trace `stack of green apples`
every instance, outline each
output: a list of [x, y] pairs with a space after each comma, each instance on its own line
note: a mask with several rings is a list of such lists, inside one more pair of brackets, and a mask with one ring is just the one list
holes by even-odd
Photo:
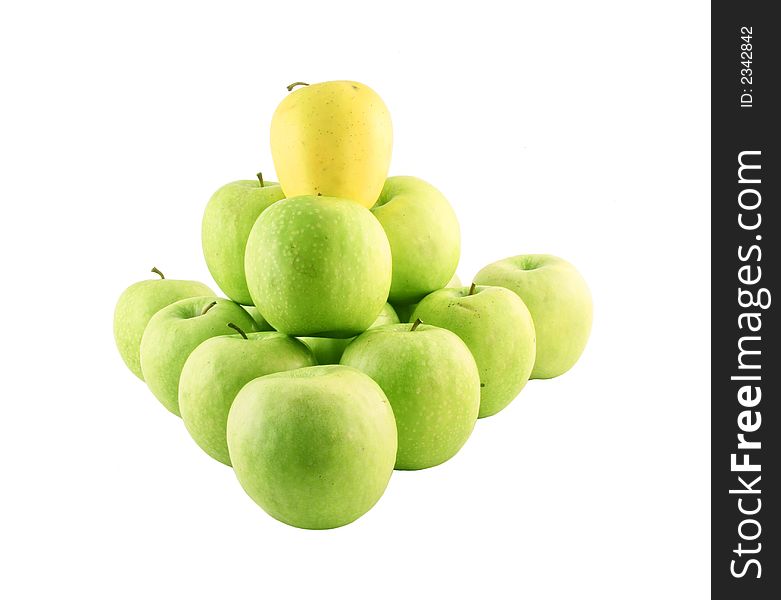
[[347, 525], [368, 511], [382, 495], [394, 470], [416, 470], [437, 466], [457, 454], [472, 433], [477, 419], [501, 412], [531, 380], [557, 377], [571, 368], [582, 354], [591, 329], [592, 303], [587, 284], [571, 264], [552, 255], [530, 254], [506, 258], [482, 268], [467, 286], [455, 274], [460, 256], [460, 227], [449, 201], [431, 184], [412, 176], [387, 177], [392, 147], [391, 117], [381, 98], [366, 85], [349, 80], [313, 84], [293, 83], [271, 119], [271, 149], [279, 183], [258, 179], [232, 182], [216, 191], [206, 206], [202, 224], [203, 251], [209, 271], [227, 299], [200, 282], [158, 278], [133, 284], [119, 297], [114, 319], [115, 340], [123, 360], [169, 411], [180, 416], [193, 439], [208, 455], [232, 467], [246, 493], [272, 517], [299, 528], [324, 529]]

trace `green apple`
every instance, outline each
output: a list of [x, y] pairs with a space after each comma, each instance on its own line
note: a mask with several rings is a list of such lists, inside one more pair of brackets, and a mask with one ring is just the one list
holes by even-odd
[[433, 186], [418, 178], [406, 176], [396, 176], [387, 179], [372, 212], [382, 225], [389, 240], [393, 258], [392, 281], [388, 300], [393, 304], [412, 304], [430, 292], [444, 287], [454, 274], [460, 258], [460, 228], [454, 211], [444, 196]]
[[202, 222], [202, 244], [204, 256], [210, 272], [216, 283], [228, 297], [239, 303], [247, 305], [252, 304], [244, 271], [244, 259], [247, 240], [250, 232], [259, 215], [272, 204], [285, 197], [281, 187], [276, 182], [265, 182], [259, 172], [257, 180], [241, 180], [226, 184], [215, 192], [206, 206]]
[[452, 277], [444, 287], [449, 288], [462, 287], [462, 283], [460, 278], [459, 278], [458, 274], [454, 274]]
[[276, 202], [262, 213], [253, 227], [248, 240], [245, 258], [245, 271], [253, 303], [274, 329], [291, 335], [303, 336], [347, 338], [366, 330], [376, 318], [386, 301], [391, 280], [391, 250], [382, 227], [369, 210], [352, 201], [322, 196], [300, 196]]
[[438, 290], [428, 295], [418, 305], [412, 317], [425, 323], [445, 328], [457, 334], [469, 349], [474, 357], [479, 371], [481, 391], [479, 418], [486, 417], [497, 413], [507, 406], [519, 393], [528, 381], [535, 359], [535, 333], [533, 321], [528, 309], [516, 295], [503, 287], [485, 286], [473, 286]]
[[585, 281], [573, 265], [562, 259], [551, 255], [531, 254], [512, 257], [485, 266], [473, 279], [479, 285], [498, 285], [512, 290], [524, 301], [533, 318], [537, 337], [536, 360], [531, 375], [531, 379], [544, 379], [556, 377], [568, 371], [577, 361], [585, 348], [591, 330], [593, 307], [590, 291]]
[[399, 305], [394, 305], [394, 308], [398, 316], [401, 323], [405, 323], [409, 322], [411, 316], [417, 304], [418, 303], [413, 304]]
[[252, 317], [255, 322], [257, 326], [256, 330], [260, 332], [269, 331], [274, 331], [273, 327], [267, 322], [260, 312], [255, 306], [251, 305], [243, 306], [243, 307], [248, 314]]
[[315, 357], [317, 364], [322, 365], [338, 364], [346, 346], [355, 338], [329, 338], [303, 337], [299, 339], [309, 347]]
[[256, 329], [256, 323], [243, 308], [232, 301], [211, 296], [201, 296], [178, 301], [158, 311], [149, 322], [142, 338], [140, 350], [140, 362], [145, 381], [152, 392], [169, 411], [179, 416], [178, 390], [181, 371], [190, 353], [203, 341], [216, 336], [235, 333], [228, 323], [234, 323], [244, 331], [253, 333]]
[[272, 332], [245, 333], [232, 323], [228, 324], [239, 331], [236, 335], [228, 335], [209, 338], [196, 347], [187, 359], [182, 370], [179, 385], [179, 407], [184, 424], [192, 437], [207, 454], [226, 465], [230, 465], [226, 433], [229, 410], [237, 394], [246, 383], [261, 376], [316, 365], [314, 357], [305, 344], [284, 334]]
[[231, 406], [227, 428], [229, 453], [237, 478], [248, 495], [271, 516], [287, 524], [306, 529], [328, 529], [348, 524], [367, 512], [383, 494], [393, 470], [397, 446], [397, 431], [392, 409], [380, 387], [365, 374], [346, 366], [328, 365], [272, 374], [253, 380], [242, 388]]
[[369, 330], [356, 338], [345, 350], [341, 364], [354, 367], [369, 375], [382, 388], [391, 404], [398, 428], [398, 449], [395, 468], [409, 470], [429, 468], [441, 464], [454, 456], [467, 440], [473, 430], [480, 406], [480, 380], [477, 366], [468, 348], [457, 335], [445, 329], [417, 323], [388, 325]]
[[390, 324], [398, 324], [400, 321], [393, 307], [388, 303], [386, 303], [370, 327], [370, 329]]
[[[347, 346], [354, 338], [343, 339], [337, 338], [328, 338], [306, 337], [300, 339], [310, 347], [320, 365], [333, 364], [338, 364], [344, 351]], [[386, 303], [379, 315], [369, 329], [381, 326], [387, 324], [399, 323], [399, 319], [395, 311], [391, 305]]]
[[[413, 304], [397, 305], [394, 308], [399, 318], [400, 322], [411, 322], [411, 317], [418, 303]], [[458, 275], [454, 274], [450, 281], [443, 288], [458, 288], [462, 287], [462, 283]]]
[[151, 271], [159, 275], [160, 279], [137, 282], [126, 289], [121, 295], [115, 307], [113, 326], [115, 341], [120, 354], [128, 368], [138, 377], [143, 380], [140, 362], [140, 348], [142, 336], [149, 321], [159, 310], [179, 300], [197, 296], [210, 295], [214, 293], [208, 286], [195, 281], [166, 279], [158, 269], [154, 268]]

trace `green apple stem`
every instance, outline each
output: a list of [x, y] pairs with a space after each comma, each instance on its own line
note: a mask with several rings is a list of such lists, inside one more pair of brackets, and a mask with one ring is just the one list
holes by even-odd
[[211, 303], [206, 306], [203, 310], [201, 314], [201, 316], [205, 315], [209, 310], [217, 304], [217, 301], [212, 301]]
[[160, 276], [161, 279], [165, 279], [165, 277], [163, 273], [156, 267], [151, 268], [151, 272], [156, 274]]
[[246, 334], [240, 327], [235, 324], [231, 322], [227, 324], [227, 326], [237, 331], [243, 338], [243, 339], [247, 340], [248, 338]]
[[468, 295], [472, 296], [475, 292], [476, 287], [476, 283], [473, 282], [470, 287], [469, 290]]
[[422, 322], [420, 318], [416, 318], [410, 330], [411, 331], [415, 331]]
[[294, 82], [287, 86], [287, 89], [290, 93], [295, 87], [300, 86], [307, 86], [310, 84], [303, 82], [298, 81], [300, 82]]
[[256, 175], [259, 181], [260, 185], [260, 187], [263, 187], [264, 185], [262, 172], [258, 172]]

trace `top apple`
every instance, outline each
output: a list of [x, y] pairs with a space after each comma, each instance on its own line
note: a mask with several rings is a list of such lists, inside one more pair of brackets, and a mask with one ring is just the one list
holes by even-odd
[[287, 89], [294, 89], [280, 104], [274, 113], [271, 124], [271, 149], [277, 176], [286, 197], [305, 195], [319, 195], [350, 199], [370, 209], [377, 201], [388, 173], [392, 147], [392, 127], [389, 112], [381, 98], [368, 86], [354, 81], [332, 81], [309, 85], [303, 83], [291, 84]]

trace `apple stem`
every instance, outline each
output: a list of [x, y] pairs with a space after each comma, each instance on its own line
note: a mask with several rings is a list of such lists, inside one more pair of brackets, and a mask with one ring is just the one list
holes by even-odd
[[243, 339], [247, 340], [248, 338], [245, 332], [239, 327], [235, 324], [231, 322], [227, 324], [227, 326], [237, 331], [243, 338]]
[[262, 172], [258, 172], [256, 175], [259, 181], [260, 185], [260, 187], [264, 187], [262, 186], [264, 185]]
[[163, 273], [156, 267], [151, 268], [151, 272], [156, 274], [160, 276], [161, 279], [165, 279], [165, 277]]
[[295, 87], [300, 86], [307, 86], [310, 84], [303, 82], [298, 81], [300, 82], [294, 82], [287, 86], [287, 89], [290, 93]]
[[473, 282], [470, 287], [469, 290], [468, 295], [472, 296], [475, 292], [476, 287], [476, 283]]
[[410, 331], [415, 331], [422, 322], [420, 318], [416, 318], [416, 319], [411, 328]]
[[205, 315], [207, 312], [217, 304], [217, 301], [212, 301], [211, 303], [206, 306], [203, 310], [201, 314], [201, 316]]

